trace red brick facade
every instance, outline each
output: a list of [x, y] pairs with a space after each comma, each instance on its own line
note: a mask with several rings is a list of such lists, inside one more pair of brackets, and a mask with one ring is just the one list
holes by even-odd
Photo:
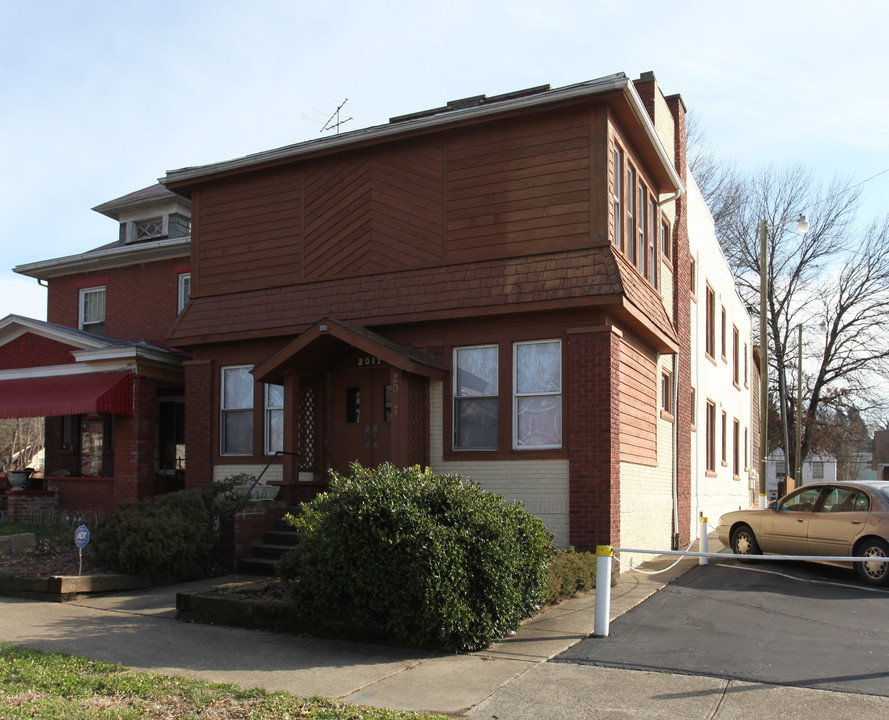
[[[676, 452], [679, 528], [679, 544], [684, 547], [690, 541], [691, 505], [691, 429], [693, 412], [690, 358], [691, 353], [690, 283], [691, 277], [688, 226], [687, 198], [683, 195], [676, 200], [676, 218], [673, 230], [674, 285], [673, 289], [674, 305], [673, 318], [680, 345], [678, 383], [678, 406], [674, 414], [679, 442]], [[684, 104], [678, 95], [665, 99], [675, 120], [675, 163], [681, 177], [687, 177], [686, 139], [686, 116]]]
[[39, 367], [69, 364], [76, 361], [70, 351], [78, 349], [31, 333], [26, 333], [0, 347], [0, 370], [13, 369], [24, 367]]
[[209, 361], [190, 361], [185, 364], [185, 393], [187, 466], [186, 477], [186, 487], [202, 487], [213, 480], [213, 459], [215, 455], [213, 444], [212, 420], [213, 414], [212, 394], [214, 385], [213, 380], [215, 365]]
[[570, 543], [580, 550], [594, 550], [596, 545], [620, 545], [620, 443], [619, 438], [620, 374], [620, 334], [608, 327], [570, 333], [568, 342], [567, 379], [569, 396], [568, 421], [570, 449]]
[[169, 347], [166, 338], [178, 314], [179, 274], [188, 272], [187, 257], [157, 262], [135, 264], [103, 270], [99, 273], [70, 275], [52, 278], [48, 295], [47, 318], [49, 322], [75, 328], [79, 327], [79, 289], [103, 285], [106, 289], [106, 317], [104, 333], [111, 337], [140, 341], [160, 347]]

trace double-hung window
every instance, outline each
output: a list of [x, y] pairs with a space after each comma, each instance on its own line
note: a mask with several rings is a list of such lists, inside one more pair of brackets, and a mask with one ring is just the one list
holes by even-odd
[[546, 340], [542, 341], [514, 343], [514, 448], [519, 449], [537, 449], [560, 448], [562, 444], [562, 373], [561, 340]]
[[105, 287], [94, 287], [80, 290], [79, 307], [79, 329], [99, 335], [104, 335], [105, 329], [106, 299], [106, 292]]
[[221, 406], [221, 455], [250, 455], [253, 451], [253, 408], [254, 380], [251, 374], [252, 365], [226, 367], [222, 368]]
[[499, 370], [497, 345], [481, 346], [454, 348], [454, 357], [454, 446], [455, 450], [496, 450], [498, 442], [498, 376]]
[[265, 446], [264, 450], [265, 454], [270, 455], [283, 450], [284, 422], [284, 389], [282, 385], [264, 384], [265, 406], [264, 441]]

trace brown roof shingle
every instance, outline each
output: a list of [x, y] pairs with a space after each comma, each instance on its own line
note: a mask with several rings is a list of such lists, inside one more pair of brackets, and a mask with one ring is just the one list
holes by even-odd
[[618, 304], [623, 295], [669, 338], [675, 337], [658, 295], [631, 267], [625, 268], [610, 246], [540, 255], [386, 273], [360, 278], [348, 278], [206, 297], [194, 297], [172, 330], [170, 341], [185, 346], [216, 340], [289, 334], [301, 330], [325, 316], [363, 325], [418, 321], [439, 317], [470, 316], [488, 312], [501, 312], [531, 303], [583, 301], [595, 296], [613, 296]]

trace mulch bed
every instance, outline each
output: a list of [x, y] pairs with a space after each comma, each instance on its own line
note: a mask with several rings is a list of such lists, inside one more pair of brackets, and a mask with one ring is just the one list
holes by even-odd
[[[41, 541], [35, 549], [0, 556], [0, 575], [28, 577], [41, 577], [77, 575], [80, 567], [80, 551], [73, 545], [63, 547], [48, 541]], [[114, 572], [96, 562], [92, 549], [88, 546], [83, 549], [82, 566], [82, 575], [110, 574]]]

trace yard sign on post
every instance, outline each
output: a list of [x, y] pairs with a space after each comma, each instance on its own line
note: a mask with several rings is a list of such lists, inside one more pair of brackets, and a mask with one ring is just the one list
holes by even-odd
[[82, 575], [82, 549], [88, 544], [90, 537], [90, 533], [88, 527], [84, 525], [80, 525], [75, 531], [74, 536], [74, 542], [79, 551], [79, 569], [78, 576]]

